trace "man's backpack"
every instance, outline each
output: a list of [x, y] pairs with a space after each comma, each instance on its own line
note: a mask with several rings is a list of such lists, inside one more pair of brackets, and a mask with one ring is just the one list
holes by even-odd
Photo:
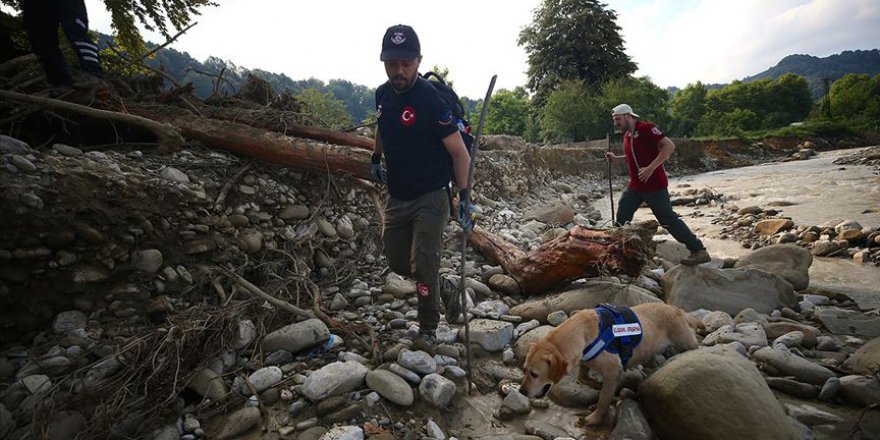
[[[471, 124], [465, 117], [464, 110], [459, 97], [455, 91], [445, 81], [440, 75], [432, 71], [422, 75], [423, 78], [428, 80], [444, 99], [455, 117], [460, 132], [469, 153], [472, 153], [472, 147], [474, 138], [471, 134]], [[432, 76], [435, 80], [431, 80]]]

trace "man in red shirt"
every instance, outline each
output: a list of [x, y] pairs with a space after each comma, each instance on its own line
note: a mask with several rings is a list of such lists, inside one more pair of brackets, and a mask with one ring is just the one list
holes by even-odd
[[630, 178], [629, 184], [620, 199], [615, 222], [618, 226], [631, 221], [636, 211], [643, 202], [648, 205], [659, 222], [676, 240], [684, 244], [690, 252], [689, 256], [681, 260], [682, 265], [696, 265], [709, 262], [710, 257], [703, 244], [672, 209], [667, 187], [668, 181], [663, 164], [671, 155], [675, 147], [674, 143], [668, 138], [653, 124], [638, 120], [639, 117], [628, 104], [620, 104], [612, 110], [613, 123], [617, 130], [624, 133], [624, 156], [619, 156], [609, 151], [605, 153], [606, 159], [613, 162], [626, 162]]

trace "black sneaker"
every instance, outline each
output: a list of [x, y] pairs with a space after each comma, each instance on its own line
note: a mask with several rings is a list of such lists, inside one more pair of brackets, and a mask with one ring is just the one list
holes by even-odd
[[418, 337], [414, 340], [410, 347], [412, 351], [424, 351], [433, 356], [436, 354], [437, 338], [436, 340], [435, 331], [420, 331]]
[[440, 283], [439, 281], [441, 297], [445, 308], [445, 314], [447, 322], [450, 323], [457, 322], [461, 316], [461, 307], [460, 288], [452, 280], [447, 277], [440, 277]]
[[689, 256], [682, 259], [681, 264], [689, 266], [694, 266], [712, 261], [706, 249], [702, 249], [700, 250], [691, 252]]

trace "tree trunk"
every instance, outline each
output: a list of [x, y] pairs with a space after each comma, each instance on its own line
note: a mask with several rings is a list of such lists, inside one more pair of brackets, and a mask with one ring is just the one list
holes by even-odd
[[286, 118], [281, 111], [268, 112], [261, 110], [210, 107], [199, 109], [205, 117], [244, 124], [253, 127], [272, 131], [289, 136], [305, 138], [327, 142], [337, 145], [343, 145], [372, 151], [374, 147], [374, 141], [369, 138], [352, 134], [313, 127], [309, 127], [296, 124], [292, 118]]
[[500, 264], [517, 282], [524, 293], [532, 295], [541, 293], [578, 278], [620, 274], [638, 276], [646, 261], [653, 256], [654, 246], [652, 238], [658, 225], [654, 220], [615, 229], [602, 230], [576, 226], [563, 235], [542, 245], [528, 254], [497, 236], [476, 227], [470, 237], [470, 243], [476, 247], [482, 255]]
[[147, 118], [164, 121], [177, 128], [188, 140], [199, 141], [208, 146], [223, 149], [244, 156], [256, 158], [271, 163], [315, 171], [347, 174], [364, 179], [372, 179], [369, 173], [370, 151], [305, 139], [286, 136], [243, 124], [200, 117], [191, 114], [163, 112], [161, 115], [147, 107], [130, 106], [129, 110]]

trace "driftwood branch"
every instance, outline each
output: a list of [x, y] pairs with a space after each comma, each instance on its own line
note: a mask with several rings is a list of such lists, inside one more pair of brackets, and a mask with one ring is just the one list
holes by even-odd
[[176, 34], [169, 39], [164, 43], [147, 52], [138, 58], [130, 61], [119, 70], [123, 71], [132, 65], [141, 63], [141, 61], [147, 58], [153, 54], [166, 47], [186, 32], [197, 24], [197, 22], [193, 22], [193, 23], [181, 30]]
[[220, 266], [214, 266], [210, 269], [216, 270], [222, 273], [240, 286], [246, 291], [251, 294], [265, 300], [274, 306], [303, 318], [316, 318], [314, 312], [300, 308], [282, 300], [276, 298], [267, 293], [244, 278], [225, 268]]
[[517, 282], [525, 294], [541, 294], [552, 288], [582, 277], [591, 277], [608, 274], [625, 274], [636, 277], [648, 259], [653, 255], [654, 247], [652, 239], [658, 225], [652, 221], [615, 229], [603, 230], [576, 226], [561, 236], [548, 242], [528, 253], [495, 235], [478, 227], [470, 234], [470, 242], [486, 257], [499, 263]]
[[49, 108], [78, 114], [87, 117], [123, 123], [141, 127], [153, 132], [158, 138], [160, 146], [176, 148], [184, 145], [184, 140], [180, 133], [174, 126], [146, 118], [134, 115], [98, 109], [55, 99], [34, 96], [10, 91], [0, 90], [0, 97], [7, 99], [34, 104], [44, 108]]

